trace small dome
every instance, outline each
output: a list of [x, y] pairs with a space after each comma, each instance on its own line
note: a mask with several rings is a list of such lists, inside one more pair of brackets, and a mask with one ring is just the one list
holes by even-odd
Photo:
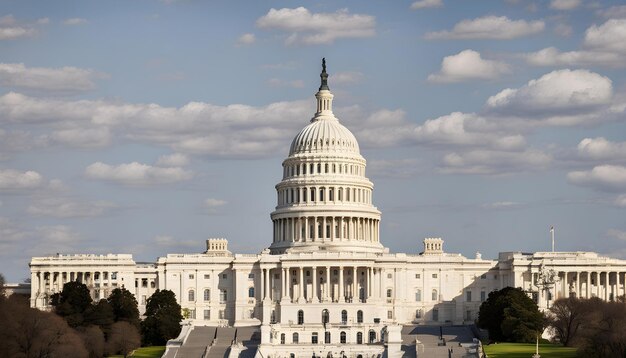
[[290, 149], [289, 156], [299, 153], [314, 152], [330, 152], [360, 154], [357, 140], [353, 134], [337, 120], [333, 119], [325, 119], [315, 120], [300, 131], [293, 140]]

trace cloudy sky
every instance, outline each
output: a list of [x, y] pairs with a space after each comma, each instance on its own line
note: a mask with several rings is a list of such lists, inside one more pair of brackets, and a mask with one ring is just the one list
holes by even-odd
[[380, 240], [394, 252], [419, 253], [424, 237], [443, 237], [446, 251], [495, 258], [500, 251], [538, 251], [550, 249], [549, 227], [555, 225], [557, 250], [589, 250], [626, 259], [626, 6], [611, 0], [461, 0], [296, 2], [292, 1], [49, 1], [9, 0], [0, 3], [0, 270], [13, 282], [27, 277], [30, 256], [60, 253], [132, 253], [137, 261], [151, 261], [168, 253], [201, 252], [208, 237], [227, 237], [232, 252], [254, 253], [268, 246], [271, 240], [270, 214], [275, 204], [274, 186], [279, 180], [291, 140], [313, 115], [322, 56], [327, 58], [336, 116], [355, 134], [368, 161], [367, 176], [375, 183], [374, 202], [383, 213]]

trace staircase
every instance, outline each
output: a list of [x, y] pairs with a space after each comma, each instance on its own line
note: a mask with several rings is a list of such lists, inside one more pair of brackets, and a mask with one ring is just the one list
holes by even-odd
[[190, 333], [184, 344], [179, 348], [175, 358], [201, 358], [207, 346], [212, 343], [215, 333], [216, 327], [196, 326]]
[[254, 358], [259, 344], [260, 344], [260, 332], [259, 327], [239, 327], [237, 334], [237, 341], [242, 343], [244, 345], [245, 349], [240, 353], [239, 358]]
[[[216, 340], [210, 348], [206, 358], [226, 358], [229, 356], [227, 354], [235, 335], [235, 328], [231, 327], [218, 327], [217, 330], [217, 335]], [[195, 358], [199, 358], [203, 355], [201, 351], [200, 355], [193, 357]], [[181, 358], [179, 355], [177, 358]]]

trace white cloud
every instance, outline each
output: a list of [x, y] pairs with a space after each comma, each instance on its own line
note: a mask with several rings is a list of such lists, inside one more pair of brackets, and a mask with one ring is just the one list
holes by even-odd
[[266, 29], [275, 29], [285, 31], [289, 34], [286, 40], [286, 44], [304, 44], [308, 45], [327, 44], [333, 43], [336, 39], [345, 38], [360, 38], [371, 37], [375, 35], [376, 20], [373, 16], [361, 14], [350, 14], [347, 9], [339, 10], [333, 13], [312, 13], [307, 9], [303, 7], [299, 7], [294, 9], [287, 8], [277, 9], [270, 9], [268, 13], [258, 19], [256, 23], [259, 28]]
[[178, 167], [173, 167], [165, 168], [152, 166], [135, 162], [113, 166], [101, 162], [97, 162], [88, 166], [85, 171], [86, 178], [109, 181], [125, 185], [135, 185], [139, 186], [144, 185], [165, 184], [178, 182], [192, 179], [193, 173]]
[[615, 229], [610, 229], [607, 231], [607, 235], [614, 238], [622, 241], [626, 241], [626, 231], [623, 231]]
[[48, 135], [45, 135], [40, 138], [44, 144], [66, 145], [74, 147], [85, 148], [97, 148], [106, 146], [110, 144], [112, 140], [112, 134], [108, 127], [95, 127], [93, 128], [75, 128], [59, 130], [55, 130]]
[[619, 195], [614, 201], [614, 204], [619, 207], [626, 207], [626, 194], [621, 194], [623, 195]]
[[610, 52], [601, 52], [582, 50], [562, 52], [553, 47], [549, 47], [536, 52], [528, 53], [523, 56], [530, 65], [537, 66], [595, 66], [620, 67], [626, 67], [626, 62], [621, 54]]
[[442, 7], [443, 5], [443, 1], [441, 0], [420, 0], [412, 3], [411, 8], [411, 9], [416, 10], [416, 9], [431, 8]]
[[364, 78], [364, 74], [360, 72], [352, 71], [350, 72], [340, 72], [332, 74], [332, 84], [356, 84], [361, 82]]
[[7, 15], [0, 18], [0, 40], [14, 40], [20, 38], [27, 37], [31, 37], [35, 36], [38, 32], [32, 25], [25, 22], [21, 22], [16, 19], [11, 15]]
[[626, 5], [619, 5], [615, 6], [612, 6], [606, 9], [596, 11], [598, 15], [607, 18], [622, 18], [622, 19], [626, 18]]
[[256, 36], [252, 33], [245, 33], [238, 38], [237, 43], [240, 45], [249, 45], [255, 43], [256, 39]]
[[577, 145], [578, 152], [581, 157], [599, 160], [609, 160], [614, 159], [626, 161], [626, 142], [613, 142], [601, 137], [595, 138], [585, 138]]
[[610, 103], [613, 93], [611, 80], [607, 77], [585, 70], [572, 70], [566, 69], [551, 72], [538, 79], [532, 80], [525, 85], [517, 89], [508, 88], [491, 97], [487, 101], [487, 109], [500, 113], [506, 113], [512, 115], [527, 115], [545, 117], [557, 115], [568, 116], [573, 116], [572, 121], [578, 119], [580, 114], [592, 111]]
[[63, 197], [59, 197], [57, 198], [39, 198], [34, 200], [27, 209], [27, 212], [36, 216], [46, 216], [58, 218], [72, 218], [95, 217], [103, 215], [116, 206], [113, 203], [105, 201], [84, 202], [73, 200]]
[[64, 26], [65, 25], [67, 25], [71, 26], [87, 24], [88, 22], [86, 19], [82, 18], [69, 18], [63, 21]]
[[69, 253], [76, 252], [76, 247], [82, 240], [82, 235], [80, 234], [70, 227], [65, 225], [56, 225], [52, 226], [45, 226], [37, 228], [36, 232], [31, 233], [40, 241], [35, 245], [26, 251], [32, 255], [51, 254], [58, 252]]
[[573, 32], [573, 27], [567, 24], [563, 23], [558, 23], [554, 28], [554, 33], [560, 36], [567, 37], [571, 36]]
[[273, 87], [283, 87], [300, 88], [304, 87], [304, 81], [300, 80], [293, 80], [291, 81], [274, 78], [268, 80], [268, 84]]
[[22, 63], [0, 63], [0, 85], [5, 87], [39, 91], [44, 91], [48, 94], [55, 93], [71, 93], [91, 90], [95, 88], [94, 80], [99, 79], [107, 78], [108, 76], [90, 69], [84, 69], [73, 67], [51, 68], [31, 67], [27, 67]]
[[510, 71], [509, 66], [505, 63], [497, 61], [487, 60], [483, 59], [480, 53], [469, 49], [459, 52], [458, 54], [445, 57], [442, 62], [440, 72], [436, 74], [432, 74], [427, 77], [430, 82], [436, 82], [445, 83], [466, 81], [473, 80], [492, 80], [496, 79], [501, 75]]
[[225, 205], [227, 202], [223, 200], [211, 198], [207, 198], [204, 202], [204, 205], [209, 208], [213, 208]]
[[35, 171], [26, 171], [24, 172], [12, 169], [0, 169], [0, 190], [8, 190], [6, 191], [19, 190], [40, 188], [45, 185], [45, 181], [41, 174]]
[[582, 0], [551, 0], [550, 4], [550, 8], [558, 10], [571, 10], [576, 8], [582, 4]]
[[611, 19], [599, 26], [593, 25], [586, 30], [584, 42], [584, 46], [595, 51], [608, 52], [614, 52], [624, 54], [626, 54], [626, 19]]
[[602, 190], [614, 191], [615, 190], [622, 190], [626, 189], [626, 167], [617, 165], [602, 165], [596, 166], [591, 170], [583, 171], [575, 171], [567, 173], [567, 177], [570, 182], [577, 185], [586, 186], [590, 186]]
[[499, 202], [495, 202], [483, 204], [482, 207], [488, 209], [505, 209], [516, 208], [522, 205], [522, 204], [518, 202], [506, 201], [501, 201]]
[[455, 25], [451, 31], [430, 32], [425, 35], [425, 39], [483, 39], [504, 40], [517, 38], [536, 34], [543, 31], [545, 27], [545, 23], [541, 21], [512, 20], [504, 16], [486, 16], [478, 18], [463, 20]]
[[189, 159], [186, 155], [179, 153], [173, 153], [173, 154], [161, 156], [157, 161], [156, 165], [163, 167], [181, 167], [185, 166], [189, 163]]
[[529, 149], [521, 152], [510, 152], [486, 150], [476, 150], [459, 153], [451, 153], [444, 156], [443, 161], [443, 165], [440, 169], [441, 172], [451, 174], [470, 174], [497, 175], [540, 170], [545, 169], [553, 160], [551, 156], [536, 149]]

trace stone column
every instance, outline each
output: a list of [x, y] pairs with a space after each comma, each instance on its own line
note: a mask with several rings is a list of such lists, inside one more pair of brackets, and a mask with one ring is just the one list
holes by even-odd
[[604, 298], [607, 302], [609, 299], [609, 276], [610, 272], [606, 271], [605, 276]]
[[338, 300], [342, 303], [345, 302], [344, 287], [343, 266], [340, 266], [339, 269], [339, 296]]
[[304, 293], [304, 276], [303, 271], [304, 271], [303, 267], [299, 267], [299, 294], [298, 301], [299, 303], [303, 303], [305, 302]]
[[589, 298], [590, 296], [590, 279], [591, 275], [589, 271], [587, 271], [586, 280], [586, 291], [585, 298]]
[[319, 302], [317, 290], [317, 268], [318, 267], [314, 266], [312, 268], [312, 293], [311, 298], [312, 302]]
[[265, 280], [264, 287], [265, 285], [264, 294], [264, 300], [272, 299], [271, 298], [271, 287], [270, 280], [271, 270], [269, 269], [264, 269], [264, 282]]
[[352, 269], [353, 273], [352, 292], [352, 302], [354, 302], [358, 301], [358, 289], [357, 272], [357, 268], [355, 265]]

